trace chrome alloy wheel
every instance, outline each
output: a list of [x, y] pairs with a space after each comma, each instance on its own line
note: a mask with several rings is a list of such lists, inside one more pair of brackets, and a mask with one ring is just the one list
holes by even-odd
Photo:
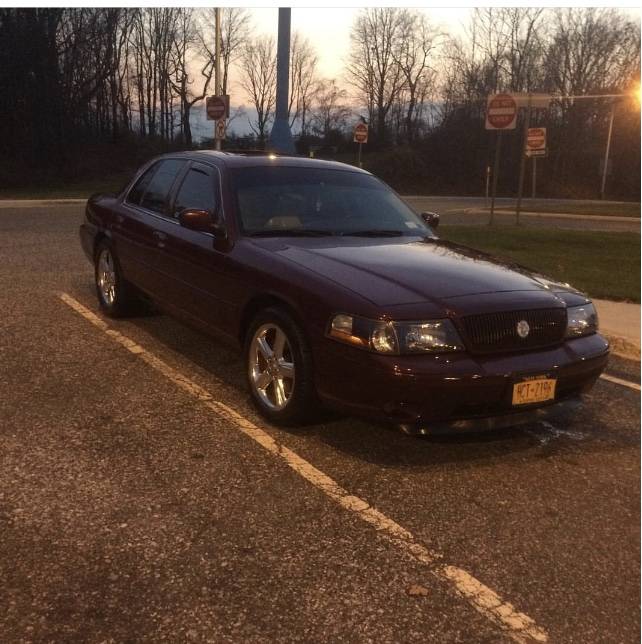
[[105, 303], [109, 306], [113, 306], [116, 296], [116, 275], [113, 256], [108, 248], [103, 248], [100, 253], [98, 260], [97, 277], [97, 283], [99, 291]]
[[284, 409], [292, 397], [295, 379], [295, 372], [292, 349], [284, 332], [275, 323], [266, 323], [258, 328], [251, 341], [248, 360], [249, 379], [256, 395], [271, 411], [278, 411]]

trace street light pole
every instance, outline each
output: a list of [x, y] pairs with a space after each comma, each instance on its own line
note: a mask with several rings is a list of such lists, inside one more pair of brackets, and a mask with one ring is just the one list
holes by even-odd
[[604, 159], [602, 175], [600, 197], [603, 201], [605, 197], [605, 191], [608, 166], [610, 151], [612, 132], [614, 119], [615, 105], [614, 101], [611, 106], [607, 139]]
[[279, 8], [278, 20], [277, 69], [276, 104], [275, 119], [270, 135], [269, 146], [272, 151], [286, 154], [295, 154], [295, 149], [288, 120], [290, 39], [291, 13], [291, 8]]

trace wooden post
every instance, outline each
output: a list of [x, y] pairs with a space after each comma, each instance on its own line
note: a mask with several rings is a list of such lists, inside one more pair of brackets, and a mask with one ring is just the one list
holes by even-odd
[[531, 96], [529, 93], [526, 114], [524, 125], [524, 130], [523, 137], [520, 149], [520, 169], [518, 191], [518, 196], [516, 208], [516, 225], [519, 225], [519, 218], [523, 191], [526, 157], [526, 150], [528, 134], [528, 130], [530, 125], [531, 101]]
[[497, 184], [500, 164], [501, 146], [503, 135], [503, 130], [499, 130], [498, 132], [496, 144], [494, 165], [493, 176], [492, 189], [491, 204], [489, 225], [492, 225], [494, 221], [494, 215], [495, 203], [497, 188]]
[[532, 186], [531, 197], [534, 199], [536, 195], [536, 173], [537, 157], [533, 155], [532, 160]]

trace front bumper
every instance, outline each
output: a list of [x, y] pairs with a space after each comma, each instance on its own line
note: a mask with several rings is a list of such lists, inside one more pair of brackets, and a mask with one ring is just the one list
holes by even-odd
[[[348, 413], [416, 428], [441, 426], [456, 430], [489, 428], [513, 425], [542, 416], [542, 409], [558, 406], [560, 402], [575, 400], [592, 386], [608, 362], [608, 342], [598, 334], [589, 336], [570, 340], [559, 346], [535, 351], [494, 356], [473, 356], [466, 354], [384, 356], [357, 349], [326, 339], [316, 352], [317, 392], [326, 403]], [[512, 406], [512, 388], [514, 383], [526, 377], [540, 375], [557, 379], [555, 400], [516, 407]]]

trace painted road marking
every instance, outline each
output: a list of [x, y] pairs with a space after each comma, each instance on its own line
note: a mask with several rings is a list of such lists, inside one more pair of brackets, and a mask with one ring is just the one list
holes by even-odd
[[619, 385], [624, 386], [637, 391], [641, 391], [641, 387], [640, 384], [615, 377], [608, 374], [601, 374], [600, 378], [605, 380]]
[[126, 336], [113, 329], [103, 320], [66, 293], [61, 293], [60, 299], [83, 317], [125, 348], [169, 379], [177, 386], [201, 401], [216, 414], [256, 442], [273, 455], [283, 460], [287, 465], [338, 504], [372, 526], [386, 539], [400, 548], [404, 554], [427, 566], [430, 573], [440, 580], [448, 583], [480, 613], [504, 631], [516, 642], [525, 643], [533, 641], [548, 642], [548, 634], [531, 619], [460, 567], [440, 563], [441, 555], [430, 550], [416, 541], [410, 532], [360, 498], [351, 494], [323, 472], [285, 446], [276, 442], [268, 433], [228, 406], [214, 399], [210, 393]]

